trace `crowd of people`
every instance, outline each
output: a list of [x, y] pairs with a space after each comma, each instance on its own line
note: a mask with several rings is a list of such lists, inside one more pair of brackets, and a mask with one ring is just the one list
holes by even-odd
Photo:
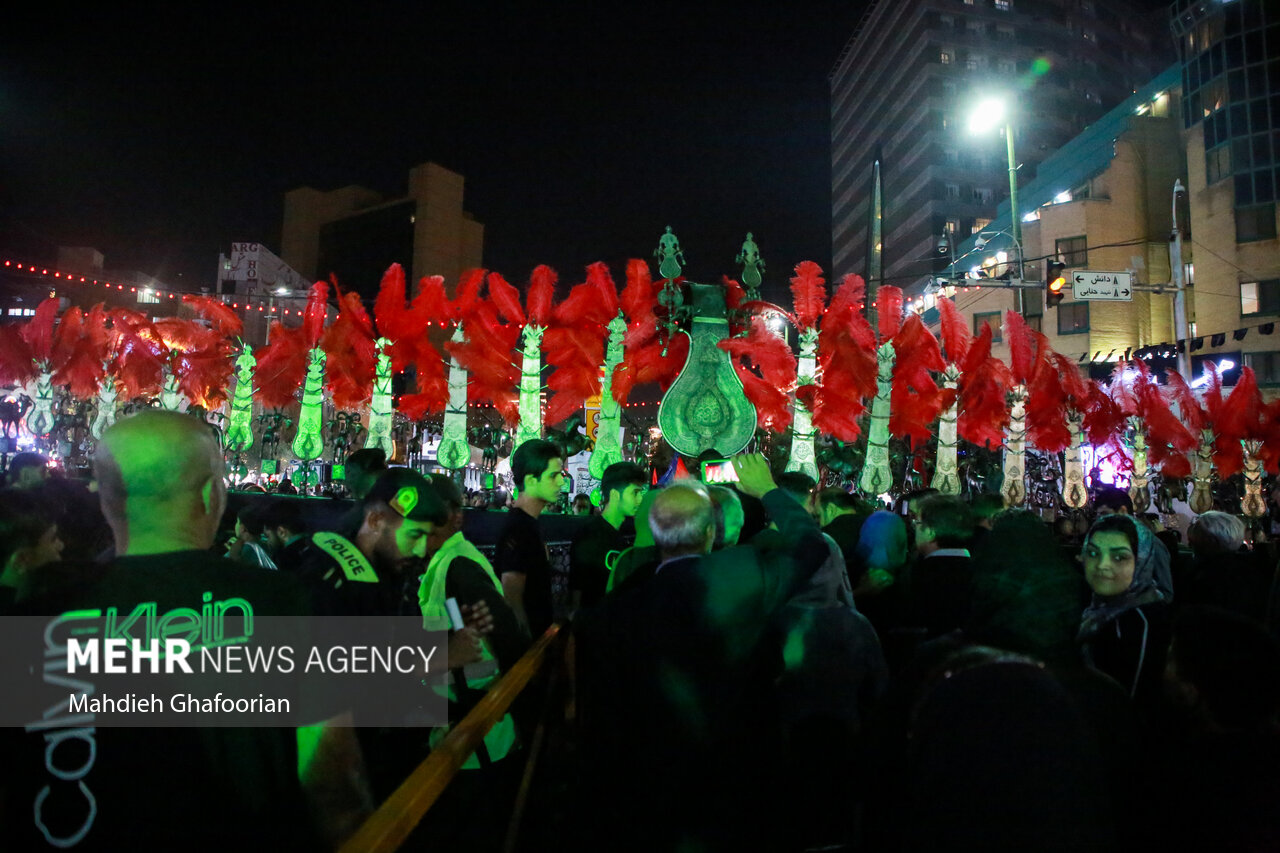
[[[1186, 540], [1135, 512], [1125, 491], [1101, 489], [1089, 512], [1052, 523], [990, 495], [907, 494], [893, 512], [794, 472], [775, 472], [756, 454], [733, 458], [734, 483], [709, 485], [690, 478], [651, 488], [649, 470], [625, 461], [605, 470], [598, 503], [564, 498], [564, 455], [552, 441], [529, 440], [510, 457], [515, 496], [490, 543], [474, 539], [476, 500], [447, 475], [424, 476], [369, 453], [346, 467], [353, 506], [321, 523], [295, 499], [256, 498], [229, 512], [222, 459], [214, 435], [189, 416], [153, 410], [122, 419], [103, 436], [92, 489], [54, 477], [35, 453], [12, 457], [0, 501], [0, 614], [45, 614], [155, 602], [162, 610], [189, 606], [203, 595], [246, 597], [260, 612], [419, 617], [424, 630], [448, 632], [446, 687], [450, 725], [462, 719], [555, 621], [569, 624], [567, 749], [536, 779], [564, 799], [547, 845], [580, 850], [1280, 850], [1280, 600], [1273, 553], [1232, 514], [1208, 511], [1193, 522]], [[449, 726], [374, 728], [343, 712], [305, 728], [103, 728], [75, 737], [42, 727], [6, 731], [0, 802], [5, 849], [326, 849], [342, 843], [446, 735]], [[404, 849], [500, 850], [541, 705], [524, 697], [484, 737]], [[578, 515], [562, 591], [546, 547], [542, 515], [560, 507]]]

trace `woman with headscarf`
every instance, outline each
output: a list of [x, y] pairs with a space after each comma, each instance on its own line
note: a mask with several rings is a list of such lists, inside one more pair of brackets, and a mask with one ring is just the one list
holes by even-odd
[[1093, 593], [1089, 606], [1085, 609], [1077, 639], [1081, 643], [1086, 662], [1118, 681], [1132, 698], [1158, 698], [1171, 631], [1169, 609], [1173, 596], [1169, 555], [1165, 548], [1146, 527], [1125, 514], [1100, 518], [1090, 529], [1081, 553], [1086, 579]]

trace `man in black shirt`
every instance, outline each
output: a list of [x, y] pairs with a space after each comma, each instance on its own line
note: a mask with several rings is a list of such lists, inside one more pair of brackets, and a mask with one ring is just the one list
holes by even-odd
[[561, 451], [554, 443], [539, 438], [523, 443], [511, 456], [511, 469], [519, 494], [499, 537], [494, 566], [501, 579], [504, 595], [517, 617], [535, 639], [551, 625], [554, 616], [551, 583], [551, 567], [537, 520], [546, 506], [558, 500], [564, 475]]
[[[227, 850], [318, 849], [321, 837], [338, 842], [364, 818], [365, 801], [348, 781], [363, 775], [350, 733], [326, 730], [310, 769], [326, 769], [301, 781], [295, 728], [142, 728], [91, 726], [7, 731], [0, 794], [5, 849], [146, 850]], [[201, 612], [202, 603], [244, 599], [256, 613], [275, 615], [305, 614], [306, 597], [295, 580], [283, 574], [235, 564], [209, 553], [226, 503], [222, 457], [210, 431], [196, 419], [173, 412], [149, 410], [116, 423], [102, 438], [95, 465], [103, 512], [113, 532], [117, 557], [108, 565], [85, 568], [73, 582], [44, 589], [24, 605], [27, 613], [54, 615], [72, 610]], [[324, 802], [312, 799], [319, 832], [308, 821], [305, 792], [326, 791]], [[70, 565], [56, 574], [65, 579], [73, 575]]]
[[632, 462], [619, 462], [608, 467], [602, 476], [601, 493], [604, 500], [601, 514], [590, 518], [574, 538], [570, 555], [570, 587], [573, 593], [573, 609], [594, 604], [604, 597], [613, 559], [630, 544], [622, 528], [625, 520], [634, 518], [647, 488], [647, 479], [643, 468]]

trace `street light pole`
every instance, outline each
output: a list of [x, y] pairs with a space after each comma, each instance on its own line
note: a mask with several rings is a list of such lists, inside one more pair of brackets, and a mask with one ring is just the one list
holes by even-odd
[[[1177, 206], [1178, 196], [1186, 192], [1179, 178], [1175, 180], [1172, 199], [1172, 226], [1170, 255], [1171, 277], [1175, 289], [1174, 298], [1174, 319], [1175, 329], [1174, 342], [1179, 373], [1188, 381], [1192, 380], [1189, 360], [1190, 340], [1187, 323], [1185, 296], [1185, 279], [1182, 258], [1182, 240], [1178, 223]], [[1181, 338], [1183, 345], [1179, 350], [1178, 342]]]

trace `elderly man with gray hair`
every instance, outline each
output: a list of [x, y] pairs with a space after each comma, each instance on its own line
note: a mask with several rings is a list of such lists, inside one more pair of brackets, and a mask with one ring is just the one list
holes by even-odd
[[776, 486], [764, 457], [750, 454], [732, 460], [741, 492], [761, 499], [782, 532], [767, 548], [739, 545], [712, 552], [717, 530], [711, 498], [703, 484], [684, 480], [663, 490], [654, 501], [647, 519], [661, 560], [652, 576], [636, 586], [616, 590], [576, 621], [580, 722], [588, 763], [585, 788], [601, 798], [583, 811], [596, 819], [600, 846], [614, 846], [626, 838], [625, 849], [723, 848], [778, 849], [783, 820], [774, 785], [781, 772], [779, 722], [772, 690], [777, 651], [769, 636], [784, 605], [805, 583], [828, 553], [819, 530], [805, 508]]
[[1176, 591], [1176, 601], [1182, 605], [1196, 604], [1220, 607], [1261, 621], [1265, 618], [1273, 571], [1270, 557], [1262, 550], [1250, 550], [1245, 543], [1246, 527], [1241, 519], [1225, 512], [1210, 511], [1200, 515], [1192, 524], [1188, 533], [1188, 540], [1196, 556], [1183, 588]]

